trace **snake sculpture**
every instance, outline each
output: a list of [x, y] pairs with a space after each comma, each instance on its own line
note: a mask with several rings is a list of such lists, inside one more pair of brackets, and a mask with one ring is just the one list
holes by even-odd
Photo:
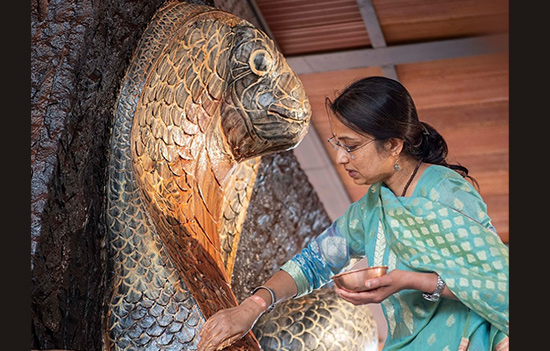
[[[302, 84], [268, 36], [244, 20], [213, 7], [170, 1], [159, 9], [144, 32], [122, 82], [111, 134], [106, 203], [108, 270], [108, 286], [104, 324], [104, 350], [195, 350], [199, 331], [205, 320], [218, 310], [238, 305], [230, 286], [237, 245], [261, 155], [291, 149], [301, 141], [307, 131], [311, 115], [309, 103]], [[231, 346], [230, 350], [259, 350], [260, 346], [253, 332]]]
[[264, 351], [379, 351], [377, 324], [372, 313], [367, 305], [355, 306], [339, 297], [331, 287], [325, 287], [299, 298], [286, 301], [276, 306], [271, 313], [260, 317], [253, 329], [254, 334], [258, 339]]

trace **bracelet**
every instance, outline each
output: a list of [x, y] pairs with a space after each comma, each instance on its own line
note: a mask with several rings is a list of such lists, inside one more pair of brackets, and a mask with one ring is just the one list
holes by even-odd
[[262, 308], [262, 313], [264, 313], [267, 309], [268, 308], [267, 303], [262, 297], [255, 295], [251, 296], [248, 298], [252, 300], [256, 303]]
[[439, 275], [437, 275], [437, 282], [436, 287], [433, 293], [431, 294], [423, 293], [423, 298], [431, 302], [435, 302], [439, 301], [441, 295], [446, 285]]
[[266, 290], [270, 293], [272, 300], [271, 304], [269, 305], [265, 311], [265, 313], [268, 313], [272, 311], [276, 304], [276, 297], [275, 293], [271, 288], [264, 286], [259, 286], [252, 290], [250, 294], [253, 295], [259, 290], [261, 289], [265, 289]]

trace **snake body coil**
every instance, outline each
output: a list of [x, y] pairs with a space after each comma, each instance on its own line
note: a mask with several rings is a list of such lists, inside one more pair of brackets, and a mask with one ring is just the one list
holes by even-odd
[[270, 314], [261, 316], [253, 329], [253, 331], [264, 351], [378, 351], [378, 333], [376, 323], [370, 310], [367, 305], [355, 306], [336, 295], [332, 288], [322, 288], [300, 298], [286, 301], [277, 306]]

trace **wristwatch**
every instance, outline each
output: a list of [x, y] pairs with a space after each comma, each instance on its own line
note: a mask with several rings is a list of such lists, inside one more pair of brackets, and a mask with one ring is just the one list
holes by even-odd
[[268, 313], [272, 311], [275, 306], [277, 301], [276, 298], [275, 293], [271, 288], [264, 286], [261, 286], [257, 287], [251, 291], [250, 295], [254, 295], [258, 290], [263, 289], [267, 290], [270, 294], [272, 299], [271, 303], [267, 308], [265, 312], [266, 313]]
[[437, 282], [435, 290], [432, 294], [424, 293], [423, 294], [423, 298], [429, 301], [434, 302], [439, 301], [441, 295], [446, 285], [439, 275], [437, 275]]

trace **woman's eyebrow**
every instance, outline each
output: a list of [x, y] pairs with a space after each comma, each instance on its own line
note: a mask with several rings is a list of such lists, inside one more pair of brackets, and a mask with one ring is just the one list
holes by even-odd
[[357, 141], [360, 141], [360, 139], [356, 137], [348, 136], [340, 136], [342, 137], [337, 137], [338, 140]]

